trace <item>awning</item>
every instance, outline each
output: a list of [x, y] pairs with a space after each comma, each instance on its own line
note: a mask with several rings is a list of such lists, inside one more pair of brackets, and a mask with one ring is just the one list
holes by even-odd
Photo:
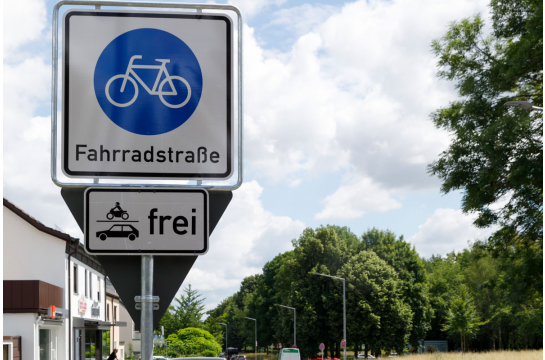
[[108, 331], [112, 325], [111, 323], [103, 321], [91, 321], [85, 320], [84, 323], [84, 327], [87, 329], [92, 329]]

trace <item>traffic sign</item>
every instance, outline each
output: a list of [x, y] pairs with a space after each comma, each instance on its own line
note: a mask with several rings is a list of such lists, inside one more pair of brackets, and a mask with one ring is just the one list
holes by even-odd
[[295, 343], [294, 345], [293, 343], [292, 348], [296, 349], [297, 347]]
[[133, 188], [91, 188], [85, 190], [85, 210], [84, 221], [85, 249], [88, 253], [105, 255], [126, 254], [141, 255], [145, 254], [164, 255], [201, 255], [206, 253], [208, 249], [208, 192], [204, 189]]
[[323, 350], [324, 352], [325, 346], [322, 342], [319, 346], [319, 348], [322, 352]]
[[175, 179], [228, 179], [233, 173], [234, 155], [233, 140], [233, 77], [232, 24], [229, 16], [218, 14], [95, 10], [68, 10], [64, 16], [63, 35], [63, 96], [62, 171], [69, 177]]
[[270, 348], [271, 350], [274, 349], [274, 345], [270, 345]]
[[[135, 296], [141, 295], [141, 260], [139, 256], [112, 255], [96, 255], [127, 309], [134, 322], [136, 331], [140, 330], [140, 311], [135, 309]], [[196, 260], [197, 256], [154, 256], [155, 260], [153, 276], [154, 288], [154, 295], [159, 296], [159, 309], [154, 312], [153, 326], [156, 327], [179, 289], [192, 266]], [[211, 190], [208, 192], [210, 209], [209, 214], [209, 235], [211, 235], [227, 207], [232, 199], [232, 191], [225, 191]], [[84, 189], [78, 188], [62, 188], [61, 194], [82, 232], [84, 232]]]
[[343, 339], [340, 344], [342, 349], [346, 348], [346, 340]]

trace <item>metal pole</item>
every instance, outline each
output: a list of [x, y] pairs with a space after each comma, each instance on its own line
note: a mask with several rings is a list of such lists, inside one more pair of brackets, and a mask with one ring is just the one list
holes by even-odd
[[286, 305], [275, 304], [275, 306], [278, 306], [286, 308], [291, 309], [294, 311], [294, 345], [296, 345], [296, 309], [294, 307], [284, 306]]
[[255, 322], [255, 354], [256, 360], [257, 360], [257, 319]]
[[298, 346], [297, 345], [296, 338], [296, 310], [297, 309], [293, 308], [294, 312], [294, 345]]
[[[319, 273], [314, 272], [309, 274], [314, 275], [315, 275], [327, 277], [343, 281], [343, 335], [345, 342], [347, 341], [346, 336], [346, 311], [345, 290], [345, 279], [343, 278], [338, 277]], [[344, 352], [344, 360], [346, 360], [346, 347], [345, 345]]]
[[346, 310], [345, 291], [345, 280], [343, 277], [342, 281], [343, 279], [343, 328], [344, 326], [343, 332], [343, 336], [345, 341], [344, 354], [344, 360], [346, 360], [346, 345], [347, 347], [346, 338]]
[[255, 346], [254, 350], [255, 356], [255, 360], [257, 360], [257, 320], [253, 318], [245, 317], [246, 319], [253, 320], [255, 323]]
[[141, 339], [141, 360], [151, 360], [153, 353], [153, 266], [153, 256], [149, 255], [143, 255], [141, 261]]
[[222, 323], [218, 323], [218, 324], [223, 325], [226, 327], [225, 340], [225, 349], [226, 355], [227, 353], [226, 359], [229, 359], [228, 349], [227, 340], [228, 339], [227, 334], [227, 324]]

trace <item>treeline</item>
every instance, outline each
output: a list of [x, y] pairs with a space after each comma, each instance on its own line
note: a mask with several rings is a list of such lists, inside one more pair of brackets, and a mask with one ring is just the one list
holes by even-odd
[[347, 338], [348, 348], [357, 352], [368, 351], [375, 354], [390, 351], [405, 352], [409, 343], [416, 348], [419, 340], [449, 340], [449, 350], [459, 349], [481, 351], [487, 350], [543, 348], [543, 308], [541, 251], [537, 245], [535, 249], [508, 249], [505, 256], [494, 256], [483, 243], [477, 242], [462, 252], [422, 259], [408, 242], [391, 232], [371, 229], [359, 237], [345, 227], [327, 226], [316, 229], [307, 228], [298, 239], [293, 240], [294, 249], [277, 256], [263, 267], [263, 273], [247, 277], [243, 280], [239, 291], [208, 312], [208, 318], [201, 324], [215, 335], [219, 343], [225, 345], [224, 326], [217, 323], [228, 323], [228, 347], [253, 349], [254, 337], [254, 322], [244, 318], [249, 317], [257, 319], [258, 347], [280, 344], [289, 348], [293, 343], [293, 311], [274, 305], [279, 304], [296, 308], [297, 330], [297, 345], [304, 357], [313, 356], [318, 352], [318, 345], [323, 342], [329, 355], [339, 357], [341, 353], [340, 345], [343, 335], [343, 312], [342, 281], [314, 275], [314, 272], [346, 278]]

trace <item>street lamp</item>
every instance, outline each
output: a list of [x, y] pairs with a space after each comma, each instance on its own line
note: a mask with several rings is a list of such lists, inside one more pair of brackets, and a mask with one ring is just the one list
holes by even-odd
[[535, 110], [543, 112], [543, 108], [535, 106], [531, 103], [526, 101], [509, 101], [504, 104], [504, 106], [508, 106], [515, 107], [526, 110]]
[[246, 319], [253, 320], [255, 323], [255, 354], [255, 360], [257, 360], [257, 320], [253, 318], [245, 317]]
[[[343, 278], [327, 275], [319, 273], [314, 272], [309, 274], [327, 277], [343, 281], [343, 337], [346, 343], [346, 308], [345, 291], [345, 279]], [[344, 360], [346, 360], [346, 344], [343, 350], [344, 356]]]
[[226, 358], [228, 359], [229, 357], [227, 342], [227, 324], [222, 323], [218, 323], [218, 324], [223, 325], [226, 327], [225, 339], [225, 343], [226, 347], [225, 350], [227, 354]]
[[298, 344], [296, 342], [296, 309], [292, 307], [282, 305], [278, 304], [274, 304], [277, 306], [283, 307], [285, 308], [292, 309], [294, 312], [294, 345]]

